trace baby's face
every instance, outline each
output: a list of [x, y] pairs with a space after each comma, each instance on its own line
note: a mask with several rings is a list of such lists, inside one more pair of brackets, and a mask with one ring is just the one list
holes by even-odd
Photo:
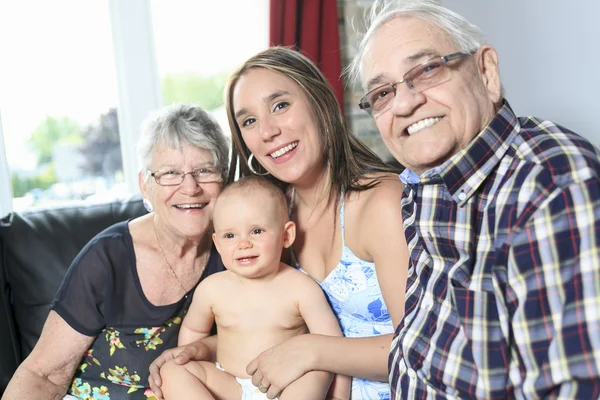
[[291, 245], [289, 238], [289, 226], [294, 224], [287, 221], [274, 199], [264, 190], [257, 189], [250, 192], [243, 192], [235, 191], [220, 197], [214, 210], [213, 220], [215, 232], [213, 239], [227, 269], [243, 277], [251, 279], [260, 278], [276, 274], [279, 268], [282, 249]]

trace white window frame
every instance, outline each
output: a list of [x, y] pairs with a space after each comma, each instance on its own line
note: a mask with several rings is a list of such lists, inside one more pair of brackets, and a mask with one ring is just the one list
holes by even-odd
[[1, 113], [0, 114], [0, 219], [12, 211], [11, 178], [9, 171], [4, 141]]
[[[124, 178], [130, 193], [139, 193], [136, 146], [141, 123], [150, 112], [161, 107], [162, 103], [160, 82], [155, 53], [150, 0], [109, 0], [111, 27], [116, 66], [119, 101], [118, 113], [120, 140], [123, 164]], [[5, 148], [1, 117], [0, 120], [0, 219], [13, 210], [12, 205], [11, 174], [9, 172]]]

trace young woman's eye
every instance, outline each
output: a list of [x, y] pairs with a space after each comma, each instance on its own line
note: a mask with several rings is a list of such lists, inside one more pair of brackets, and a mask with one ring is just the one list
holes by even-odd
[[256, 119], [252, 117], [250, 118], [246, 118], [246, 119], [242, 121], [242, 127], [246, 127], [255, 122], [256, 120]]
[[258, 235], [264, 232], [264, 230], [260, 228], [256, 228], [252, 230], [252, 234]]
[[276, 103], [273, 108], [274, 111], [278, 111], [288, 107], [290, 103], [283, 101], [280, 102]]

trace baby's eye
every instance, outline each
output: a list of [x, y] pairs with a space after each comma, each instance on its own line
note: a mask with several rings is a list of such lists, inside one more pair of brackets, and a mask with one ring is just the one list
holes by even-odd
[[232, 233], [226, 233], [222, 236], [227, 239], [231, 239], [234, 238], [234, 234]]
[[252, 230], [252, 234], [257, 235], [258, 235], [264, 232], [264, 230], [260, 228], [256, 228]]
[[257, 120], [253, 117], [249, 117], [242, 121], [242, 127], [246, 127], [255, 122]]

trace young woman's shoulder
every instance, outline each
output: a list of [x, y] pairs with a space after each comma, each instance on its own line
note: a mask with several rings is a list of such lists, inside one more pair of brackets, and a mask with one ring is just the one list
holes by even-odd
[[355, 209], [353, 213], [358, 219], [358, 225], [366, 232], [366, 228], [370, 226], [378, 227], [386, 218], [397, 219], [401, 214], [401, 200], [404, 186], [397, 175], [389, 174], [380, 174], [375, 176], [366, 178], [364, 182], [367, 184], [376, 180], [378, 184], [367, 190], [354, 192], [348, 200], [354, 203]]
[[375, 174], [365, 177], [359, 182], [366, 185], [376, 183], [372, 188], [363, 191], [359, 191], [355, 193], [358, 200], [362, 205], [362, 207], [380, 207], [388, 203], [399, 205], [399, 201], [401, 198], [404, 187], [403, 183], [400, 180], [398, 175], [392, 174]]

